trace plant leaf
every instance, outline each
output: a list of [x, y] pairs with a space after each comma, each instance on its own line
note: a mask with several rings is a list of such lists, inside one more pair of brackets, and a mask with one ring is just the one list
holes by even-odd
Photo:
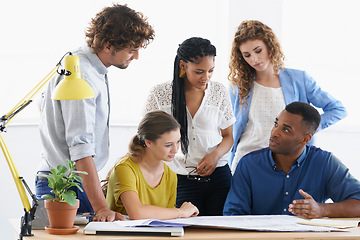
[[77, 182], [71, 182], [69, 185], [72, 187], [77, 187], [82, 193], [83, 191], [83, 189], [81, 188], [79, 183]]
[[66, 173], [67, 172], [67, 168], [66, 167], [62, 165], [58, 165], [57, 168], [57, 174]]
[[84, 171], [73, 171], [73, 173], [80, 174], [88, 175], [88, 173]]
[[65, 179], [61, 178], [56, 182], [56, 191], [62, 191], [67, 185], [68, 184]]
[[55, 179], [51, 177], [48, 177], [48, 186], [53, 189], [55, 185]]
[[81, 183], [83, 182], [83, 180], [80, 176], [74, 175], [74, 179], [78, 182]]
[[49, 199], [53, 200], [55, 198], [51, 195], [47, 194], [43, 195], [40, 197], [43, 199]]
[[75, 192], [70, 190], [70, 191], [67, 192], [63, 194], [63, 197], [65, 201], [66, 202], [72, 206], [75, 206], [77, 202], [76, 200], [76, 196]]
[[67, 161], [69, 168], [69, 170], [74, 169], [75, 169], [75, 162], [71, 160], [68, 159]]

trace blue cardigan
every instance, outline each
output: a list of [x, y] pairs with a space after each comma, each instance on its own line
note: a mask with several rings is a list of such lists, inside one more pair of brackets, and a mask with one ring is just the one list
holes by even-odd
[[[326, 128], [347, 116], [346, 110], [342, 103], [320, 88], [312, 77], [304, 71], [286, 68], [284, 70], [280, 69], [279, 77], [286, 105], [296, 101], [310, 103], [316, 107], [322, 109], [321, 120], [318, 131]], [[247, 101], [248, 105], [246, 108], [241, 109], [239, 102], [239, 98], [238, 87], [230, 85], [229, 91], [234, 113], [237, 121], [233, 125], [233, 133], [234, 143], [231, 152], [231, 156], [229, 161], [230, 166], [233, 159], [239, 141], [243, 131], [248, 121], [248, 116], [252, 95], [253, 87], [249, 93], [249, 97]]]

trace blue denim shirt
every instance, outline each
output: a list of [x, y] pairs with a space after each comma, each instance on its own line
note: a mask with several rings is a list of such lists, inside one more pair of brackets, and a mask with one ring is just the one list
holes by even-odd
[[54, 100], [51, 98], [54, 90], [59, 81], [63, 80], [63, 76], [56, 75], [48, 84], [47, 88], [43, 94], [40, 104], [41, 117], [40, 120], [40, 135], [43, 147], [42, 152], [42, 163], [39, 170], [46, 171], [52, 168], [56, 168], [58, 164], [67, 165], [65, 160], [70, 159], [75, 161], [88, 156], [93, 156], [97, 170], [99, 170], [106, 164], [109, 154], [109, 120], [110, 104], [109, 99], [108, 84], [106, 75], [108, 71], [106, 67], [96, 55], [85, 45], [73, 52], [73, 54], [79, 56], [80, 61], [81, 77], [89, 83], [95, 93], [95, 98], [80, 100]]
[[[280, 69], [279, 76], [280, 81], [286, 105], [296, 101], [299, 101], [312, 104], [316, 107], [322, 109], [321, 120], [318, 131], [326, 128], [334, 124], [338, 121], [346, 117], [347, 113], [345, 108], [341, 102], [333, 97], [328, 93], [322, 90], [317, 84], [315, 80], [304, 71], [286, 68], [284, 70]], [[239, 97], [238, 88], [230, 85], [229, 91], [234, 113], [237, 121], [233, 125], [233, 133], [234, 143], [231, 152], [231, 156], [229, 161], [230, 165], [232, 161], [239, 141], [243, 131], [248, 121], [249, 107], [250, 106], [252, 97], [252, 90], [250, 91], [248, 101], [247, 99], [248, 107], [243, 109], [239, 104]]]
[[299, 192], [299, 188], [310, 194], [317, 202], [322, 203], [331, 198], [334, 202], [338, 202], [352, 198], [360, 200], [360, 182], [351, 175], [348, 170], [332, 153], [324, 151], [313, 146], [306, 146], [302, 154], [294, 163], [288, 174], [277, 168], [269, 148], [265, 148], [248, 154], [243, 157], [239, 163], [233, 176], [230, 190], [223, 211], [224, 215], [266, 215], [291, 214], [288, 210], [289, 204], [296, 199], [302, 199], [304, 198]]

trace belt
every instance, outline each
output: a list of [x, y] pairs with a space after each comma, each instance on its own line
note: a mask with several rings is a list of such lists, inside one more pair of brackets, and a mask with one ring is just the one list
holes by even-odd
[[45, 176], [47, 176], [51, 173], [48, 171], [38, 171], [36, 176], [36, 180], [43, 180], [48, 181], [48, 178]]

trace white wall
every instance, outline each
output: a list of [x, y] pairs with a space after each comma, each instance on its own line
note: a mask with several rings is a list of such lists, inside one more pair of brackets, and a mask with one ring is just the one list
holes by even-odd
[[[315, 78], [322, 87], [341, 100], [348, 109], [349, 115], [346, 119], [320, 133], [317, 138], [318, 145], [335, 153], [351, 170], [356, 177], [360, 178], [359, 157], [356, 150], [360, 137], [359, 123], [360, 118], [356, 98], [360, 80], [357, 74], [359, 67], [357, 56], [360, 56], [360, 50], [357, 46], [360, 41], [359, 32], [360, 15], [355, 12], [357, 8], [357, 0], [288, 0], [185, 0], [177, 2], [162, 0], [132, 0], [115, 2], [127, 3], [131, 7], [147, 15], [156, 32], [155, 40], [145, 49], [140, 51], [140, 60], [133, 62], [127, 70], [109, 68], [112, 107], [111, 118], [111, 148], [109, 164], [99, 173], [101, 177], [105, 177], [107, 171], [118, 157], [126, 153], [129, 139], [135, 132], [135, 128], [140, 118], [145, 99], [151, 86], [158, 83], [171, 80], [175, 53], [179, 44], [188, 37], [197, 36], [208, 38], [217, 47], [216, 68], [213, 79], [227, 84], [229, 51], [236, 26], [244, 19], [258, 19], [271, 27], [280, 39], [286, 58], [286, 66], [306, 70]], [[37, 0], [31, 1], [19, 0], [2, 2], [0, 10], [0, 28], [2, 32], [0, 39], [1, 52], [0, 59], [0, 115], [5, 114], [54, 67], [64, 53], [84, 43], [84, 31], [90, 19], [103, 7], [110, 6], [113, 0], [65, 0], [61, 1], [45, 0]], [[4, 136], [19, 172], [27, 181], [32, 189], [34, 176], [39, 162], [40, 143], [37, 129], [38, 115], [36, 104], [33, 103], [12, 122]], [[0, 220], [0, 231], [6, 240], [14, 236], [6, 219], [19, 217], [23, 214], [21, 202], [4, 158], [0, 153], [1, 184], [0, 185], [2, 213]]]
[[340, 99], [348, 110], [348, 117], [334, 127], [340, 126], [349, 131], [355, 131], [359, 132], [360, 114], [357, 97], [359, 93], [360, 79], [358, 72], [360, 64], [357, 58], [360, 56], [360, 49], [358, 46], [360, 42], [360, 33], [359, 29], [360, 19], [358, 1], [354, 0], [324, 1], [303, 0], [301, 1], [284, 1], [283, 10], [282, 33], [283, 33], [282, 44], [286, 57], [286, 64], [290, 67], [304, 69], [310, 73], [323, 88], [337, 98]]

